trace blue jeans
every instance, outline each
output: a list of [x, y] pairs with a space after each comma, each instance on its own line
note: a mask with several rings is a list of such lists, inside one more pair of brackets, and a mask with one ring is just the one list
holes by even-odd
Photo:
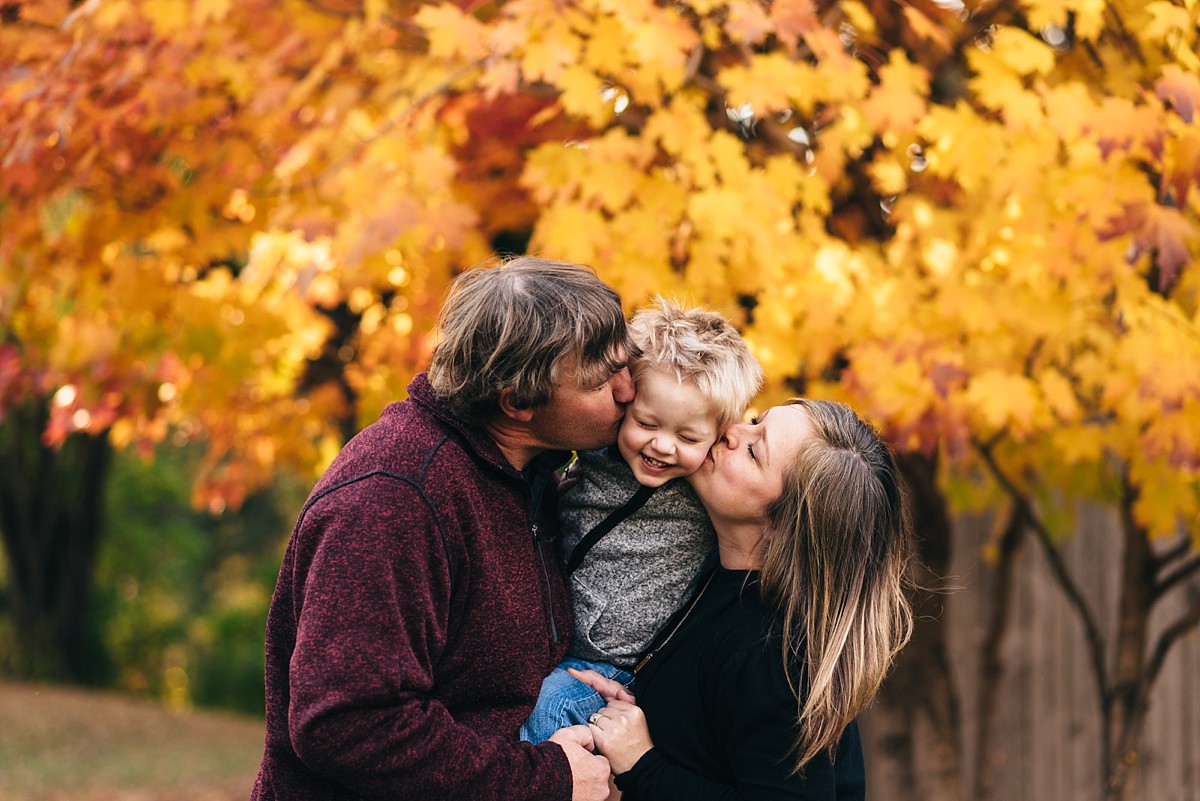
[[591, 669], [628, 687], [632, 685], [634, 678], [632, 674], [606, 663], [592, 662], [568, 657], [544, 679], [537, 702], [530, 716], [520, 729], [520, 740], [535, 743], [546, 741], [557, 729], [572, 725], [586, 723], [589, 715], [602, 709], [606, 704], [602, 697], [590, 687], [566, 672], [566, 667], [580, 670]]

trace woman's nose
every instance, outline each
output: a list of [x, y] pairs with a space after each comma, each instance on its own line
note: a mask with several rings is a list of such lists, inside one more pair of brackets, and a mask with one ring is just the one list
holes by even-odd
[[725, 447], [732, 449], [737, 449], [743, 432], [743, 428], [746, 424], [740, 423], [729, 426], [714, 446], [714, 448], [723, 443]]

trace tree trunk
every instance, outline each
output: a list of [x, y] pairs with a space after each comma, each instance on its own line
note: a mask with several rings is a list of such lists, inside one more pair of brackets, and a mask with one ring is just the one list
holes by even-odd
[[952, 530], [945, 504], [936, 486], [936, 460], [907, 453], [899, 461], [907, 482], [918, 545], [919, 563], [913, 568], [919, 589], [914, 600], [917, 621], [912, 640], [901, 653], [864, 725], [868, 750], [877, 762], [871, 766], [872, 781], [878, 785], [871, 794], [896, 801], [959, 801], [963, 796], [959, 702], [947, 655], [941, 583], [949, 568]]
[[44, 403], [9, 408], [0, 430], [0, 530], [8, 565], [7, 605], [16, 631], [16, 650], [5, 667], [23, 677], [85, 682], [96, 677], [98, 669], [88, 624], [89, 598], [102, 516], [103, 490], [111, 460], [111, 447], [105, 434], [98, 436], [73, 435], [57, 450], [42, 445], [41, 436], [47, 417]]
[[972, 796], [975, 801], [990, 801], [994, 788], [994, 773], [992, 767], [992, 733], [1003, 674], [1002, 645], [1008, 629], [1016, 567], [1020, 556], [1024, 518], [1019, 509], [1013, 507], [999, 544], [996, 568], [996, 587], [990, 600], [991, 610], [982, 646], [975, 737], [974, 781]]
[[1146, 531], [1138, 525], [1132, 514], [1135, 492], [1127, 485], [1122, 499], [1121, 518], [1124, 545], [1116, 639], [1115, 666], [1111, 688], [1106, 688], [1103, 739], [1106, 801], [1123, 801], [1127, 798], [1130, 770], [1136, 760], [1149, 693], [1145, 662], [1149, 632], [1149, 620], [1155, 600], [1154, 594], [1156, 582], [1154, 554]]

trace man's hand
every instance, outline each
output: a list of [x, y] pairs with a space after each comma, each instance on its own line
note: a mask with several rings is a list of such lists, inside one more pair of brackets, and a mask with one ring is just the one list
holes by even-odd
[[548, 739], [560, 745], [567, 757], [571, 768], [573, 786], [572, 801], [605, 801], [609, 795], [609, 778], [611, 773], [608, 760], [604, 757], [591, 753], [594, 746], [589, 726], [577, 725], [559, 730]]

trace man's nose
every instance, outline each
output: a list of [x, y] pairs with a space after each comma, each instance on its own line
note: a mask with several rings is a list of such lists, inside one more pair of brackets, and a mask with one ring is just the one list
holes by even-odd
[[613, 397], [615, 402], [625, 404], [632, 402], [635, 395], [635, 389], [633, 380], [627, 367], [622, 369], [613, 375], [610, 381]]

